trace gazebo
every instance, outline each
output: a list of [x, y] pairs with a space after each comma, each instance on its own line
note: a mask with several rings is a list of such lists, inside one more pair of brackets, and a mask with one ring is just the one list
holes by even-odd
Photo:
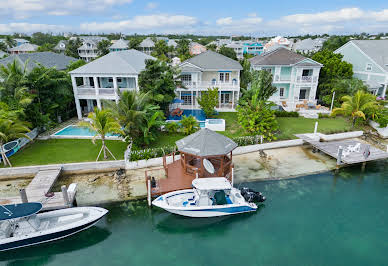
[[232, 164], [232, 152], [238, 145], [233, 141], [225, 136], [208, 129], [201, 129], [195, 133], [184, 138], [176, 142], [179, 151], [181, 156], [180, 162], [185, 174], [196, 176], [197, 172], [199, 177], [210, 177], [214, 176], [225, 177], [230, 173]]

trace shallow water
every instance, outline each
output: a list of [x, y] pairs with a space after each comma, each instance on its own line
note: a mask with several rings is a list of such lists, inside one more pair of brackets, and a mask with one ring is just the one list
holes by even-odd
[[144, 202], [123, 203], [106, 206], [110, 211], [108, 216], [95, 227], [72, 237], [57, 242], [0, 254], [0, 264], [9, 265], [192, 265], [387, 265], [388, 231], [386, 224], [388, 220], [388, 179], [387, 175], [388, 163], [368, 163], [365, 173], [360, 173], [360, 166], [341, 170], [339, 174], [329, 173], [307, 176], [295, 179], [249, 183], [249, 187], [262, 191], [268, 199], [258, 212], [230, 217], [210, 219], [190, 219], [172, 215], [156, 208], [148, 209]]

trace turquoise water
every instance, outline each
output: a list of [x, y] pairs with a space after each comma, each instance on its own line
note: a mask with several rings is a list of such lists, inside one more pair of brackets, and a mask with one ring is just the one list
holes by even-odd
[[169, 120], [181, 120], [183, 116], [194, 116], [197, 120], [198, 121], [204, 121], [206, 120], [206, 116], [203, 110], [199, 109], [195, 109], [191, 110], [183, 110], [183, 112], [182, 116], [171, 116], [171, 115], [166, 119]]
[[[83, 127], [75, 126], [72, 125], [65, 128], [54, 134], [54, 135], [59, 136], [83, 136], [92, 137], [95, 135], [95, 131], [92, 130], [86, 127]], [[107, 136], [116, 136], [118, 135], [108, 133]]]
[[145, 206], [145, 202], [125, 203], [106, 206], [110, 211], [109, 215], [95, 227], [64, 240], [36, 247], [0, 254], [0, 259], [4, 265], [178, 265], [347, 265], [388, 265], [388, 233], [388, 210], [388, 179], [387, 175], [388, 163], [368, 163], [366, 171], [360, 174], [360, 166], [343, 170], [337, 175], [328, 173], [287, 180], [250, 183], [249, 186], [263, 192], [268, 199], [256, 213], [239, 215], [224, 218], [206, 219], [193, 219], [176, 216], [155, 208], [149, 209]]

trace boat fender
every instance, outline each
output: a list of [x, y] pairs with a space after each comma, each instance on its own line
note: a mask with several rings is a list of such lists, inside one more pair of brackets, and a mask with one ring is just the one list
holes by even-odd
[[151, 179], [151, 187], [154, 188], [156, 187], [156, 182], [155, 177], [152, 176]]

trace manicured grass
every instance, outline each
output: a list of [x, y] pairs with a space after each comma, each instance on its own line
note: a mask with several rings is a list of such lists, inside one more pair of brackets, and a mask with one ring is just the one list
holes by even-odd
[[[95, 145], [89, 140], [54, 139], [42, 141], [36, 141], [10, 158], [11, 162], [14, 166], [21, 166], [78, 162], [95, 161], [101, 146], [101, 142], [97, 141]], [[278, 140], [291, 139], [297, 138], [293, 134], [313, 132], [316, 120], [319, 122], [318, 131], [322, 133], [334, 133], [352, 130], [349, 120], [341, 117], [320, 119], [309, 119], [301, 117], [297, 118], [291, 117], [282, 117], [277, 119], [279, 123], [279, 133], [277, 134]], [[216, 118], [221, 118], [226, 120], [226, 131], [220, 133], [232, 138], [246, 135], [237, 121], [237, 113], [220, 113]], [[164, 132], [159, 135], [157, 139], [149, 148], [154, 148], [175, 145], [176, 141], [184, 137], [181, 133], [172, 134]], [[121, 141], [112, 141], [107, 141], [107, 146], [118, 159], [123, 159], [124, 154], [127, 144]]]
[[[38, 140], [9, 158], [14, 167], [15, 166], [37, 165], [79, 162], [95, 161], [101, 148], [101, 141], [97, 140], [95, 145], [89, 140], [56, 139], [52, 139], [48, 140]], [[107, 146], [117, 159], [123, 159], [127, 144], [121, 141], [115, 141], [111, 140], [107, 142]], [[114, 160], [110, 156], [108, 160]]]

